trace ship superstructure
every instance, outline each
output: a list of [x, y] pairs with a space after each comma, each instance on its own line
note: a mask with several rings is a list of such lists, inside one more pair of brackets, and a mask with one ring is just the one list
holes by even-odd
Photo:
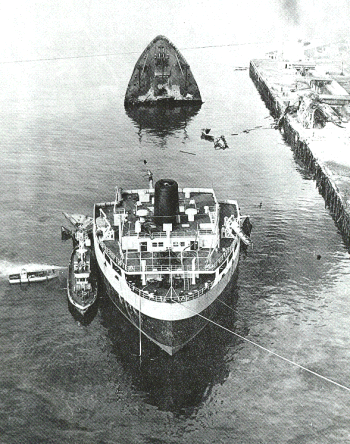
[[116, 190], [115, 201], [95, 204], [93, 233], [96, 259], [105, 282], [108, 294], [112, 301], [125, 316], [150, 339], [171, 355], [195, 336], [206, 324], [203, 314], [209, 315], [211, 305], [229, 283], [238, 263], [241, 238], [246, 244], [251, 242], [241, 229], [243, 219], [240, 215], [237, 202], [233, 199], [218, 203], [213, 188], [179, 188], [176, 181], [162, 178], [153, 186], [151, 181], [149, 189]]

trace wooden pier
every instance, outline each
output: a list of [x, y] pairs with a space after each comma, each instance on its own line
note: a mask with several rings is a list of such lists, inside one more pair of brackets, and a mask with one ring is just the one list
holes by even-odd
[[[271, 114], [275, 119], [285, 139], [295, 154], [296, 158], [300, 159], [308, 170], [312, 174], [318, 189], [331, 213], [336, 225], [340, 230], [347, 245], [350, 245], [350, 124], [344, 118], [341, 123], [328, 121], [324, 127], [307, 127], [297, 114], [289, 111], [293, 105], [298, 102], [303, 94], [313, 92], [311, 80], [314, 77], [302, 77], [293, 67], [288, 69], [287, 64], [273, 60], [251, 60], [250, 65], [250, 76]], [[349, 98], [345, 93], [343, 97], [345, 106]]]

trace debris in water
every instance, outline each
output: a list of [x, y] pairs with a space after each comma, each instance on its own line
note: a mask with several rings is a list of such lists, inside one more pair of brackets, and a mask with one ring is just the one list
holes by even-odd
[[249, 128], [244, 130], [240, 133], [233, 133], [230, 135], [238, 135], [242, 133], [246, 133], [247, 134], [252, 131], [254, 130], [261, 129], [271, 129], [271, 125], [270, 127], [264, 127], [261, 125], [259, 125], [252, 128]]
[[229, 148], [229, 147], [225, 138], [222, 134], [221, 136], [216, 139], [214, 143], [214, 148], [217, 149], [224, 149]]
[[214, 136], [210, 134], [209, 134], [211, 130], [212, 129], [204, 128], [206, 129], [202, 129], [201, 138], [206, 140], [213, 141], [214, 141]]
[[180, 152], [192, 155], [196, 155], [197, 154], [189, 152], [181, 150], [180, 151]]

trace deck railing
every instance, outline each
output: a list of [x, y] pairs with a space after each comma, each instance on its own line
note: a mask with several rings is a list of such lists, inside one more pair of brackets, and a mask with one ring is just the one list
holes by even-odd
[[[184, 256], [184, 259], [196, 259], [194, 263], [194, 269], [192, 263], [189, 265], [181, 264], [171, 264], [172, 257], [167, 258], [167, 256], [161, 259], [165, 261], [169, 259], [169, 264], [163, 264], [161, 265], [153, 262], [153, 257], [147, 257], [137, 256], [130, 259], [138, 262], [135, 264], [128, 264], [128, 257], [125, 261], [116, 256], [116, 254], [101, 241], [99, 244], [101, 252], [103, 252], [108, 258], [111, 261], [127, 272], [132, 273], [139, 273], [143, 272], [150, 273], [169, 272], [188, 273], [202, 271], [213, 271], [222, 264], [238, 243], [233, 242], [214, 262], [209, 262], [207, 256]], [[146, 264], [144, 268], [141, 267], [141, 260], [146, 260]], [[148, 261], [149, 265], [146, 265]]]
[[[160, 238], [166, 238], [168, 233], [164, 232], [155, 232], [151, 233], [143, 232], [138, 233], [132, 230], [125, 229], [123, 236], [127, 236], [145, 238], [149, 238], [153, 239]], [[190, 230], [188, 231], [172, 231], [171, 234], [171, 238], [178, 237], [193, 237], [197, 235], [197, 231], [195, 230]], [[211, 230], [199, 230], [199, 234], [213, 234]]]
[[189, 291], [185, 292], [184, 290], [180, 290], [177, 294], [177, 290], [173, 289], [171, 293], [169, 288], [167, 295], [159, 295], [154, 292], [150, 292], [140, 289], [133, 284], [127, 281], [128, 286], [133, 292], [146, 299], [156, 302], [177, 303], [186, 302], [197, 298], [201, 296], [207, 292], [212, 286], [212, 282], [207, 282], [204, 286], [197, 290]]
[[211, 269], [214, 269], [221, 265], [227, 257], [233, 250], [237, 245], [237, 243], [232, 243], [222, 254], [217, 260], [210, 264]]

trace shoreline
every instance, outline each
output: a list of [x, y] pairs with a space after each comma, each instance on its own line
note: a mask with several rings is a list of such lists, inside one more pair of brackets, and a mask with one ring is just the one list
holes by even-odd
[[[321, 125], [307, 127], [306, 123], [300, 117], [300, 113], [292, 109], [293, 104], [300, 103], [300, 97], [314, 94], [313, 88], [298, 88], [298, 82], [306, 84], [317, 78], [311, 75], [303, 76], [288, 62], [267, 59], [251, 60], [249, 70], [250, 77], [272, 115], [278, 122], [278, 127], [297, 158], [301, 160], [304, 165], [312, 175], [317, 187], [325, 202], [348, 247], [350, 243], [350, 125], [344, 118], [341, 123], [324, 119]], [[350, 101], [350, 96], [345, 95], [349, 92], [344, 90], [344, 95], [339, 97], [339, 103], [347, 106]], [[307, 62], [303, 66], [313, 66]], [[317, 108], [313, 103], [313, 109]], [[335, 97], [330, 95], [331, 100]]]

